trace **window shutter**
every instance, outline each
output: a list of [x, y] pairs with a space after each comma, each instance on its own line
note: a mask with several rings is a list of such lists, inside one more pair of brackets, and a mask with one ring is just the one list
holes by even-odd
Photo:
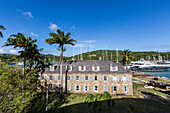
[[117, 80], [119, 83], [119, 77], [118, 75]]
[[58, 76], [56, 76], [56, 80], [58, 80]]
[[100, 70], [100, 66], [97, 66], [97, 70], [99, 71]]
[[52, 66], [52, 70], [54, 71], [54, 66]]
[[123, 77], [121, 77], [121, 81], [123, 82]]
[[87, 92], [89, 92], [89, 86], [87, 86]]
[[93, 85], [93, 93], [94, 91], [95, 85], [94, 87]]
[[92, 76], [92, 81], [94, 81], [94, 76]]
[[72, 81], [72, 76], [70, 74], [70, 81]]
[[127, 82], [129, 82], [129, 77], [127, 77]]
[[107, 80], [109, 81], [109, 76], [107, 76]]
[[125, 87], [123, 87], [123, 91], [125, 94]]
[[107, 86], [104, 86], [104, 92], [108, 91], [107, 90]]
[[76, 81], [76, 76], [74, 76], [74, 81]]
[[79, 76], [79, 80], [81, 81], [81, 76]]
[[79, 91], [81, 91], [81, 86], [79, 86]]
[[47, 80], [49, 81], [49, 76], [47, 76]]
[[83, 90], [85, 93], [85, 86], [83, 86]]
[[52, 76], [52, 80], [54, 80], [54, 76]]
[[127, 93], [129, 93], [129, 87], [127, 87]]
[[74, 86], [74, 91], [76, 91], [76, 86]]
[[70, 91], [70, 85], [68, 85], [67, 88], [68, 91]]
[[113, 80], [113, 75], [112, 77], [112, 82]]
[[83, 76], [83, 81], [85, 81], [85, 76]]
[[89, 82], [90, 80], [90, 76], [88, 76]]
[[104, 81], [104, 76], [102, 76], [102, 81]]
[[114, 86], [112, 86], [112, 92], [114, 92]]
[[98, 76], [98, 81], [100, 81], [100, 76]]
[[44, 80], [46, 80], [46, 76], [44, 76]]

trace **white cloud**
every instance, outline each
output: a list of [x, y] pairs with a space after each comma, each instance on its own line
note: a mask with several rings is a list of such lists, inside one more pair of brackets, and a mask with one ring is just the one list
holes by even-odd
[[73, 26], [72, 25], [71, 30], [75, 30], [75, 26]]
[[13, 47], [3, 47], [1, 48], [0, 49], [0, 53], [13, 54], [18, 54], [18, 51], [21, 50], [16, 48], [15, 50]]
[[48, 26], [50, 30], [55, 31], [58, 29], [60, 29], [56, 24], [50, 23], [50, 26]]
[[33, 18], [32, 13], [30, 12], [23, 12], [23, 15], [25, 15], [29, 18]]
[[15, 54], [19, 51], [12, 49], [9, 50], [11, 54]]
[[84, 47], [95, 48], [95, 46], [93, 45], [81, 44], [75, 44], [74, 46], [70, 45], [66, 45], [66, 47], [76, 47], [74, 48]]
[[77, 41], [79, 42], [92, 43], [96, 42], [96, 40], [88, 40], [84, 41]]
[[34, 37], [37, 37], [38, 39], [39, 35], [35, 34], [37, 33], [31, 32], [30, 35]]

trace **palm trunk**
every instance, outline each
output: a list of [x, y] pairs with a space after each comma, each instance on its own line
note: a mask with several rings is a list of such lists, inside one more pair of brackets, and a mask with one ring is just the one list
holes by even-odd
[[62, 95], [63, 83], [62, 68], [62, 64], [63, 56], [63, 47], [62, 45], [60, 58], [61, 59], [60, 62], [61, 60], [60, 65], [60, 87], [61, 85], [60, 91], [60, 95]]

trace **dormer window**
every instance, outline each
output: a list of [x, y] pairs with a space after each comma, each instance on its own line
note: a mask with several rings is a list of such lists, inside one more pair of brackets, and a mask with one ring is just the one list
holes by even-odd
[[86, 66], [79, 66], [79, 71], [85, 71], [86, 70]]
[[49, 67], [50, 71], [54, 71], [54, 66], [51, 66]]
[[95, 71], [99, 71], [100, 70], [100, 66], [92, 66], [92, 70]]
[[68, 71], [72, 71], [72, 66], [67, 66], [66, 69], [68, 68]]
[[114, 66], [110, 65], [110, 71], [118, 71], [118, 66]]

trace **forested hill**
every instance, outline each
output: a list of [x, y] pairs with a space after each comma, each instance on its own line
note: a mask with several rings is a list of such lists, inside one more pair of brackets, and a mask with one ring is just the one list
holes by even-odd
[[[88, 52], [82, 54], [83, 61], [84, 60], [99, 60], [104, 58], [104, 60], [111, 60], [115, 62], [116, 60], [116, 50], [98, 50], [94, 51]], [[140, 58], [144, 58], [146, 60], [153, 60], [153, 55], [157, 61], [158, 58], [158, 55], [162, 56], [162, 60], [163, 59], [167, 60], [167, 56], [169, 60], [170, 56], [170, 52], [161, 52], [157, 53], [159, 52], [149, 51], [151, 52], [131, 52], [134, 57], [134, 61], [136, 61], [140, 59]], [[17, 55], [11, 54], [0, 54], [0, 59], [3, 61], [11, 62], [19, 61], [21, 60], [17, 59], [16, 58]], [[59, 56], [55, 56], [51, 54], [46, 54], [45, 56], [49, 58], [50, 61], [59, 61], [60, 57]], [[119, 61], [122, 59], [122, 55], [123, 51], [120, 50], [118, 51]], [[81, 59], [81, 55], [79, 54], [77, 55], [75, 55], [74, 58], [75, 60], [79, 60]], [[72, 56], [70, 57], [63, 57], [63, 60], [70, 60], [74, 57]], [[112, 59], [111, 57], [112, 55]]]
[[[104, 58], [106, 60], [111, 60], [115, 62], [116, 60], [116, 50], [99, 50], [95, 51], [84, 53], [82, 55], [83, 60], [99, 60]], [[146, 60], [153, 60], [153, 58], [154, 56], [156, 61], [157, 60], [159, 55], [163, 57], [161, 58], [167, 60], [167, 57], [169, 60], [170, 56], [170, 52], [161, 52], [157, 53], [159, 52], [149, 51], [151, 52], [131, 52], [132, 54], [133, 57], [134, 55], [134, 61], [136, 61], [140, 59], [140, 58], [144, 58]], [[122, 58], [122, 55], [123, 51], [119, 50], [118, 53], [119, 62]], [[81, 58], [81, 57], [80, 53], [79, 55], [75, 55], [74, 59], [76, 59], [77, 60]], [[70, 59], [72, 58], [74, 57], [70, 57]], [[91, 55], [91, 59], [90, 57]], [[112, 55], [112, 59], [111, 57]]]

